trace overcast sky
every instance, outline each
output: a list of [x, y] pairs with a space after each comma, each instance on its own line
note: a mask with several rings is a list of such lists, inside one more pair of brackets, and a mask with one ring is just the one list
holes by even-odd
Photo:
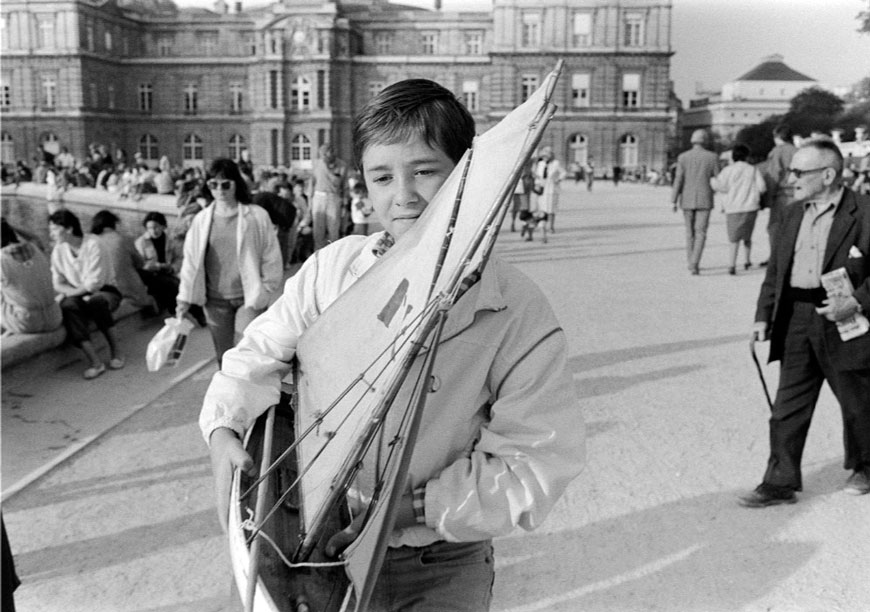
[[[702, 84], [705, 89], [719, 90], [724, 83], [735, 79], [754, 67], [766, 56], [779, 53], [790, 67], [830, 87], [849, 87], [870, 73], [870, 34], [857, 34], [857, 14], [868, 7], [868, 0], [673, 0], [672, 19], [672, 43], [675, 54], [672, 59], [671, 74], [677, 94], [686, 106], [694, 95], [696, 82]], [[449, 10], [486, 9], [492, 4], [487, 0], [443, 0], [444, 8]], [[213, 6], [213, 0], [175, 0], [179, 6]], [[432, 6], [435, 0], [402, 0], [403, 4]], [[246, 7], [268, 4], [265, 0], [242, 0]]]

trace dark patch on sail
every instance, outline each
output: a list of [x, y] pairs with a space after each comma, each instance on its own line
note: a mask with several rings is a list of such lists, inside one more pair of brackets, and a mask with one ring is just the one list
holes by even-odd
[[392, 320], [405, 300], [409, 285], [409, 281], [405, 278], [399, 283], [391, 297], [377, 316], [378, 320], [382, 321], [386, 327], [390, 326]]

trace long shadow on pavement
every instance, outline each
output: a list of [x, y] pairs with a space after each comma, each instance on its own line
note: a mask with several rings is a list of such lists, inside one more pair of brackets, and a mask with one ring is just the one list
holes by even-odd
[[[712, 612], [738, 609], [763, 596], [807, 562], [818, 548], [813, 543], [776, 540], [779, 531], [811, 507], [813, 495], [803, 494], [800, 504], [751, 511], [737, 506], [734, 491], [706, 494], [599, 521], [575, 530], [543, 535], [529, 534], [496, 541], [496, 600], [492, 609], [502, 612], [561, 611], [650, 611]], [[841, 483], [839, 464], [831, 463], [808, 477], [808, 492], [821, 477], [826, 481]]]

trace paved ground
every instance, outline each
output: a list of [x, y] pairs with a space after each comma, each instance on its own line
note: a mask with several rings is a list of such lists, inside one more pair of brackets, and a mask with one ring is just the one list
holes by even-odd
[[[699, 278], [685, 271], [681, 218], [670, 211], [667, 189], [644, 186], [597, 184], [592, 194], [569, 185], [550, 244], [525, 243], [505, 228], [499, 252], [533, 277], [550, 297], [570, 339], [579, 402], [588, 422], [589, 464], [539, 531], [498, 539], [494, 611], [698, 611], [862, 612], [870, 609], [870, 498], [843, 495], [841, 424], [838, 407], [824, 390], [805, 452], [805, 490], [798, 505], [749, 511], [733, 503], [736, 495], [757, 485], [767, 456], [766, 404], [749, 356], [748, 337], [762, 269], [727, 276], [724, 220], [716, 214]], [[140, 364], [89, 383], [80, 380], [81, 363], [55, 358], [3, 375], [3, 512], [23, 583], [16, 596], [23, 612], [213, 612], [239, 610], [222, 537], [214, 514], [208, 461], [195, 423], [200, 398], [213, 371], [206, 332], [200, 330], [178, 370], [149, 375]], [[140, 352], [158, 324], [136, 322], [124, 331]], [[763, 219], [756, 231], [759, 260], [767, 257]], [[766, 368], [769, 384], [775, 385], [776, 368]]]

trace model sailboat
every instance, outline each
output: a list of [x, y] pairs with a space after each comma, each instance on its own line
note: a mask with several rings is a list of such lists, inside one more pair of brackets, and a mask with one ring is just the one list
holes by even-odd
[[[298, 340], [296, 399], [292, 410], [271, 409], [248, 434], [247, 449], [262, 461], [261, 477], [255, 482], [238, 474], [234, 483], [229, 528], [234, 574], [247, 607], [257, 612], [366, 610], [393, 528], [398, 500], [404, 489], [440, 335], [451, 308], [484, 269], [522, 169], [526, 165], [556, 107], [550, 102], [561, 67], [561, 61], [538, 91], [491, 129], [478, 137], [415, 224], [363, 277], [326, 309]], [[338, 559], [327, 558], [322, 550], [327, 539], [350, 521], [347, 497], [354, 497], [356, 511], [365, 513], [362, 532]]]

